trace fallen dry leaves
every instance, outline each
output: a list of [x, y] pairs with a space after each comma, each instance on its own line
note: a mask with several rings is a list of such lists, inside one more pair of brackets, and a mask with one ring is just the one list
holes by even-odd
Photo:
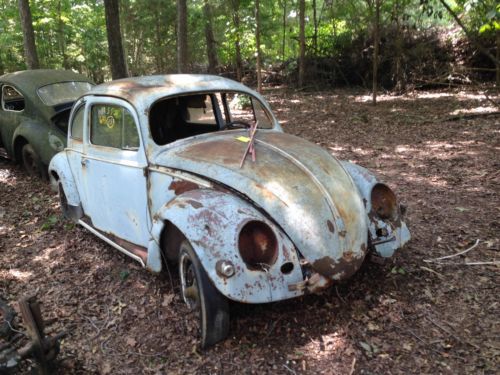
[[[374, 108], [363, 93], [350, 90], [337, 90], [330, 92], [299, 93], [279, 89], [266, 93], [286, 131], [306, 138], [324, 147], [337, 157], [361, 164], [379, 173], [408, 205], [408, 220], [413, 238], [408, 247], [384, 265], [368, 263], [350, 280], [319, 296], [311, 296], [269, 305], [233, 306], [230, 337], [205, 353], [198, 349], [192, 318], [179, 297], [175, 271], [172, 286], [167, 275], [153, 276], [84, 230], [61, 219], [56, 197], [45, 183], [30, 179], [5, 159], [0, 160], [0, 297], [11, 302], [26, 294], [37, 294], [47, 319], [57, 319], [48, 329], [48, 333], [68, 330], [70, 334], [62, 343], [58, 371], [63, 374], [261, 373], [497, 373], [500, 364], [499, 319], [499, 267], [492, 265], [476, 266], [424, 263], [424, 259], [439, 257], [466, 249], [480, 239], [479, 246], [456, 261], [486, 261], [499, 260], [500, 124], [498, 115], [449, 120], [458, 113], [477, 113], [492, 104], [476, 92], [458, 91], [418, 92], [399, 97], [382, 96]], [[29, 372], [29, 363], [21, 370]]]

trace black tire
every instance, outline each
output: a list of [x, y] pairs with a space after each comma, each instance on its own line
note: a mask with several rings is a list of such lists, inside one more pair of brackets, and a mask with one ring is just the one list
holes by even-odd
[[29, 142], [22, 146], [21, 154], [22, 158], [22, 163], [25, 170], [29, 176], [43, 177], [43, 164], [39, 156], [35, 151]]
[[63, 187], [61, 183], [59, 183], [58, 186], [59, 198], [61, 210], [63, 215], [65, 219], [69, 219], [72, 217], [70, 217], [68, 205], [67, 200]]
[[198, 312], [201, 347], [206, 348], [213, 345], [227, 337], [229, 330], [229, 303], [226, 297], [221, 294], [211, 282], [189, 242], [185, 240], [180, 244], [179, 255], [179, 273], [181, 284], [181, 293], [182, 297], [190, 309]]

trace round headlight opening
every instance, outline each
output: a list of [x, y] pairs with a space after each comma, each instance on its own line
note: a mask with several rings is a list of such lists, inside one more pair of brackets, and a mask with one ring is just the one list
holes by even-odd
[[249, 269], [256, 270], [263, 270], [275, 263], [278, 253], [277, 239], [272, 229], [265, 223], [258, 221], [250, 221], [244, 225], [240, 232], [238, 244], [240, 254], [243, 260]]
[[372, 211], [380, 218], [384, 220], [393, 220], [397, 218], [398, 210], [397, 205], [397, 201], [396, 197], [394, 193], [389, 187], [384, 184], [378, 183], [373, 188], [371, 192], [371, 199]]

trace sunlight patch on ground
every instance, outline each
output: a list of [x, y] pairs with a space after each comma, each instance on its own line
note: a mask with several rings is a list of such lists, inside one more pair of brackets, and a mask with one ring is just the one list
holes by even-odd
[[18, 269], [11, 269], [7, 271], [0, 271], [0, 278], [5, 279], [11, 279], [13, 278], [20, 281], [25, 281], [32, 277], [34, 273], [30, 272], [22, 271]]
[[480, 114], [496, 112], [499, 109], [493, 106], [479, 106], [479, 107], [467, 109], [461, 109], [450, 112], [449, 114], [454, 116], [458, 115], [471, 114]]
[[40, 254], [33, 258], [34, 261], [39, 262], [47, 263], [49, 260], [53, 260], [53, 262], [50, 262], [50, 264], [58, 263], [57, 260], [60, 257], [56, 256], [52, 256], [54, 252], [63, 248], [63, 247], [62, 243], [61, 245], [52, 248], [48, 248], [42, 251]]
[[6, 169], [0, 169], [0, 183], [5, 184], [11, 186], [15, 186], [17, 181], [16, 177], [8, 170]]
[[[481, 92], [472, 93], [465, 91], [461, 91], [457, 93], [441, 92], [413, 92], [402, 96], [384, 95], [386, 94], [377, 95], [377, 102], [404, 101], [409, 101], [421, 99], [458, 99], [459, 101], [470, 100], [481, 101], [486, 100], [486, 96]], [[372, 102], [372, 93], [367, 95], [358, 95], [350, 96], [355, 102], [364, 103], [368, 103]], [[490, 95], [490, 98], [494, 100], [499, 98], [495, 95]]]
[[321, 339], [314, 339], [297, 350], [297, 352], [302, 352], [306, 358], [318, 360], [325, 360], [337, 357], [342, 354], [349, 350], [350, 344], [345, 338], [341, 336], [336, 332], [321, 336]]

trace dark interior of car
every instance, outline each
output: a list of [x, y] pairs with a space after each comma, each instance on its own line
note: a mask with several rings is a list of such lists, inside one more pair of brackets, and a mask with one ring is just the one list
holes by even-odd
[[[175, 141], [181, 139], [196, 135], [219, 130], [219, 126], [215, 114], [214, 99], [211, 95], [201, 94], [164, 99], [154, 104], [151, 109], [149, 118], [151, 134], [154, 141], [159, 145], [164, 145]], [[202, 113], [202, 117], [198, 116]]]
[[25, 106], [24, 99], [19, 99], [21, 100], [6, 100], [4, 103], [4, 107], [6, 110], [17, 111], [23, 111]]

